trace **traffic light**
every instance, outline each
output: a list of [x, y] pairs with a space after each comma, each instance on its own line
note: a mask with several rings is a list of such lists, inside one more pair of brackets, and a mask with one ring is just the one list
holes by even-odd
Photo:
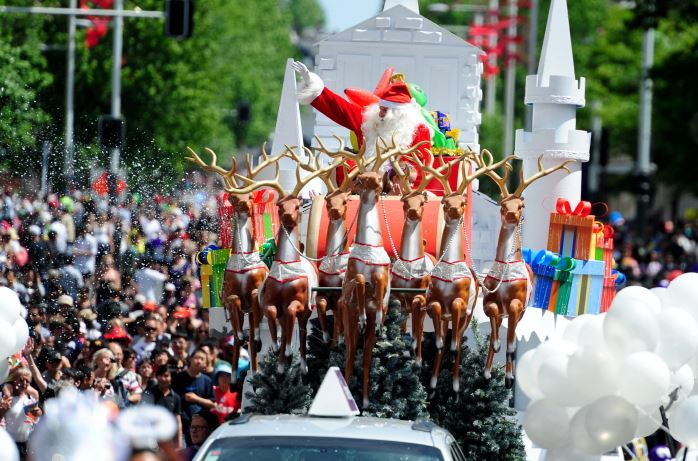
[[101, 147], [106, 150], [117, 148], [122, 150], [125, 138], [125, 122], [123, 119], [116, 117], [104, 115], [99, 118], [98, 127], [98, 134]]
[[169, 37], [183, 39], [191, 37], [193, 29], [194, 0], [165, 0], [165, 34]]

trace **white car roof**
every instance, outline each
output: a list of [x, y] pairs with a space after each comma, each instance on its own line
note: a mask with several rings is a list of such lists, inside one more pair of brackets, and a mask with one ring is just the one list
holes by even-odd
[[327, 418], [291, 415], [252, 415], [242, 417], [219, 427], [209, 438], [207, 443], [216, 439], [233, 437], [274, 436], [282, 437], [287, 436], [324, 437], [378, 440], [385, 440], [431, 446], [442, 446], [447, 435], [446, 431], [431, 423], [406, 421], [372, 417]]

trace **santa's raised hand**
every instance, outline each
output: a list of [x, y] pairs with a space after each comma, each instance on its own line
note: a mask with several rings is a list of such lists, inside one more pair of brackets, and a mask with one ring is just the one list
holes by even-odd
[[308, 69], [303, 63], [298, 61], [294, 61], [292, 64], [292, 68], [293, 68], [295, 72], [301, 76], [305, 84], [309, 84], [311, 80], [310, 73]]

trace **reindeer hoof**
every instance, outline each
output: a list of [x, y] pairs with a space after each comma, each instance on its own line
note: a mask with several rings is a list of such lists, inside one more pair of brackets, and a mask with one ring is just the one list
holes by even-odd
[[451, 346], [450, 348], [451, 352], [455, 352], [457, 349], [457, 343], [454, 341], [452, 341]]
[[453, 391], [457, 393], [459, 392], [460, 384], [459, 379], [457, 378], [453, 378], [452, 385], [453, 387]]
[[423, 366], [422, 365], [422, 358], [420, 357], [416, 357], [415, 360], [416, 365], [419, 367]]
[[368, 408], [369, 404], [369, 400], [368, 398], [364, 398], [363, 401], [363, 405], [362, 407], [364, 410]]
[[273, 341], [271, 346], [274, 353], [278, 353], [279, 349], [279, 343], [275, 341]]
[[484, 373], [484, 378], [487, 380], [491, 379], [491, 371], [489, 370], [485, 370]]
[[440, 351], [443, 347], [443, 340], [441, 337], [437, 337], [435, 343], [436, 348]]
[[277, 366], [277, 373], [282, 374], [285, 372], [285, 368], [284, 364], [279, 363]]
[[496, 354], [497, 353], [500, 351], [501, 347], [501, 343], [498, 341], [493, 344], [493, 350]]
[[327, 343], [330, 341], [330, 337], [329, 333], [325, 332], [323, 332], [323, 340], [326, 344]]
[[243, 340], [244, 342], [244, 336], [243, 331], [242, 333], [241, 331], [237, 333], [237, 339], [242, 342]]
[[437, 378], [436, 376], [432, 376], [430, 380], [430, 386], [429, 384], [430, 389], [435, 389], [436, 387], [437, 382]]
[[507, 389], [511, 389], [514, 385], [515, 379], [512, 377], [505, 377], [505, 386]]
[[301, 373], [305, 375], [308, 371], [308, 367], [305, 359], [301, 359], [300, 363], [300, 367]]

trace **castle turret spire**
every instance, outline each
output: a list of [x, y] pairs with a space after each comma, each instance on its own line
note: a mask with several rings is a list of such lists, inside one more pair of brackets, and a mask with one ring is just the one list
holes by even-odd
[[[552, 0], [547, 22], [544, 41], [537, 74], [526, 76], [525, 103], [532, 106], [532, 131], [517, 130], [515, 138], [515, 154], [523, 160], [524, 176], [532, 176], [537, 170], [537, 160], [540, 155], [544, 156], [543, 164], [547, 168], [567, 159], [573, 159], [583, 162], [589, 161], [590, 133], [576, 129], [576, 109], [585, 105], [585, 80], [581, 76], [578, 82], [575, 77], [566, 0]], [[562, 196], [574, 204], [581, 199], [581, 163], [570, 165], [571, 173], [557, 172], [538, 181], [528, 188], [524, 194], [526, 201], [524, 236], [524, 246], [536, 249], [546, 248], [549, 214], [557, 198]]]

